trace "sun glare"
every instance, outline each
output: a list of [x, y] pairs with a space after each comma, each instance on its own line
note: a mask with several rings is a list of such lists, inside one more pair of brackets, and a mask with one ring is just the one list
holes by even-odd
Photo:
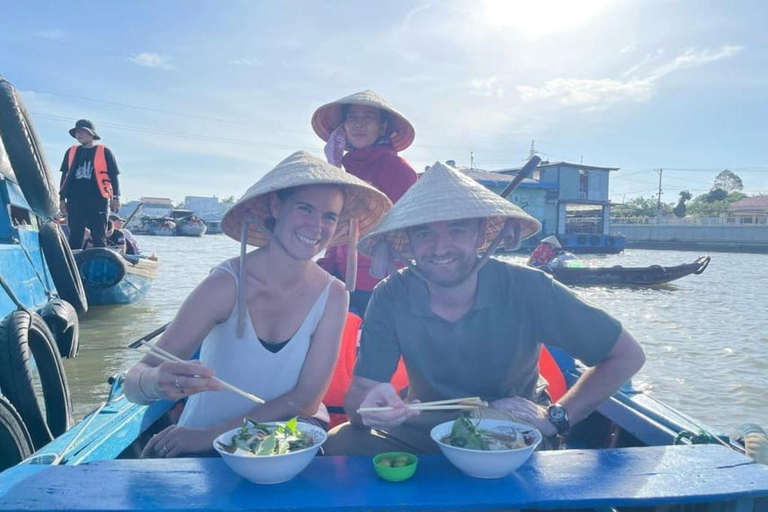
[[509, 27], [517, 29], [524, 29], [532, 36], [549, 34], [577, 26], [602, 12], [611, 0], [543, 0], [531, 1], [509, 0], [485, 0], [484, 5], [484, 16], [489, 25], [501, 28]]

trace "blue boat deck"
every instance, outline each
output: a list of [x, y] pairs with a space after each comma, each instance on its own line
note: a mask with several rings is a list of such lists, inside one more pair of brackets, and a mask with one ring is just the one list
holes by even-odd
[[370, 457], [317, 457], [304, 472], [291, 481], [274, 486], [253, 484], [239, 477], [219, 458], [205, 458], [102, 461], [75, 466], [48, 466], [22, 465], [5, 472], [0, 489], [0, 510], [109, 510], [113, 511], [178, 510], [261, 511], [284, 510], [328, 511], [381, 510], [485, 510], [622, 507], [636, 507], [663, 504], [688, 504], [732, 501], [737, 512], [758, 512], [768, 509], [768, 468], [721, 445], [685, 445], [604, 450], [573, 450], [538, 452], [512, 476], [496, 480], [480, 480], [464, 476], [441, 455], [421, 456], [416, 474], [411, 480], [395, 484], [382, 481], [375, 475]]

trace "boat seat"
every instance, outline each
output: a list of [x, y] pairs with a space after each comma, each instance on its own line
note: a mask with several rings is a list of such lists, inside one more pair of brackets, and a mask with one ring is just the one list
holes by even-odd
[[[358, 351], [360, 330], [362, 323], [362, 318], [349, 311], [342, 336], [339, 357], [323, 402], [328, 409], [330, 416], [329, 429], [347, 421], [347, 417], [343, 407], [344, 396], [351, 382]], [[539, 373], [547, 382], [547, 390], [553, 401], [557, 401], [567, 392], [567, 386], [562, 372], [547, 348], [542, 344], [539, 362]], [[408, 388], [408, 379], [404, 364], [401, 357], [391, 382], [395, 389], [402, 394]]]

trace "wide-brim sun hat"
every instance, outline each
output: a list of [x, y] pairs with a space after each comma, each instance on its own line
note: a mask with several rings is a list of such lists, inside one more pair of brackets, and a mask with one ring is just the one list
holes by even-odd
[[501, 231], [508, 220], [515, 220], [520, 228], [518, 243], [538, 233], [541, 229], [540, 222], [513, 203], [484, 187], [457, 169], [437, 161], [398, 201], [395, 205], [371, 232], [361, 238], [358, 247], [361, 252], [373, 256], [378, 242], [383, 241], [406, 258], [413, 259], [406, 233], [407, 228], [425, 224], [474, 218], [485, 219], [484, 239], [480, 251], [488, 247]]
[[347, 244], [350, 237], [350, 219], [358, 219], [358, 231], [361, 236], [369, 231], [384, 214], [390, 209], [392, 204], [387, 196], [372, 186], [339, 168], [328, 163], [304, 151], [299, 151], [286, 158], [253, 185], [246, 192], [225, 214], [222, 220], [222, 229], [230, 237], [241, 242], [244, 223], [250, 219], [246, 241], [248, 245], [261, 247], [269, 244], [270, 237], [263, 231], [264, 220], [271, 218], [270, 207], [270, 193], [289, 188], [314, 185], [337, 185], [345, 189], [344, 207], [338, 220], [335, 236], [329, 242], [328, 247]]
[[551, 235], [546, 237], [541, 240], [541, 243], [546, 243], [554, 246], [558, 248], [562, 248], [562, 246], [558, 239], [555, 235]]
[[321, 139], [328, 141], [331, 133], [344, 122], [343, 111], [345, 105], [359, 105], [377, 108], [388, 113], [389, 123], [388, 130], [391, 135], [391, 140], [395, 151], [402, 151], [411, 145], [415, 137], [415, 129], [408, 119], [401, 113], [388, 104], [381, 96], [370, 90], [358, 92], [322, 106], [315, 111], [312, 117], [311, 123], [314, 130]]

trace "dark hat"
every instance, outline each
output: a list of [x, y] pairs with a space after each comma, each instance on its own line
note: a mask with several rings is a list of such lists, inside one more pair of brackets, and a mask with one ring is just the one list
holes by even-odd
[[110, 220], [126, 221], [125, 220], [125, 219], [115, 213], [111, 213], [108, 218]]
[[81, 119], [76, 122], [75, 127], [69, 130], [69, 134], [73, 137], [75, 137], [75, 133], [78, 128], [81, 128], [87, 131], [93, 136], [94, 140], [100, 140], [101, 138], [95, 131], [95, 127], [91, 121], [86, 119]]

